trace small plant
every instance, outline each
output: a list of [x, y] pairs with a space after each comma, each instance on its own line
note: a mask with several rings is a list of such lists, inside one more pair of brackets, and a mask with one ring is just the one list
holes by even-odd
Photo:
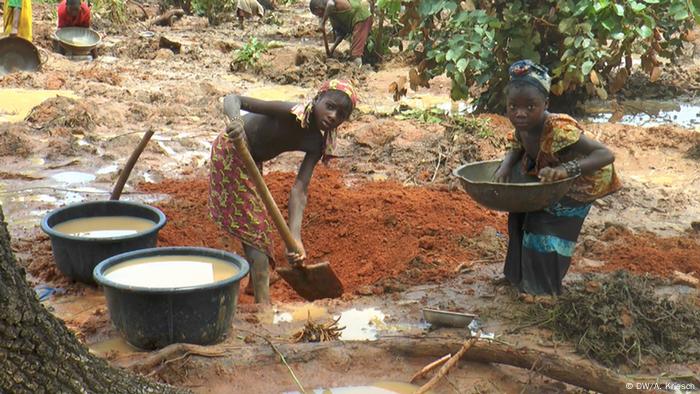
[[252, 68], [256, 66], [262, 54], [266, 53], [269, 47], [267, 43], [258, 40], [257, 37], [252, 37], [241, 49], [236, 52], [234, 63], [245, 68]]
[[399, 120], [406, 120], [411, 119], [420, 121], [425, 123], [434, 124], [441, 123], [445, 118], [447, 116], [445, 111], [439, 108], [422, 109], [408, 108], [402, 108], [404, 109], [399, 109], [398, 114], [395, 115], [395, 118]]
[[490, 126], [490, 119], [486, 118], [478, 118], [471, 115], [464, 116], [460, 115], [450, 118], [448, 127], [457, 132], [465, 132], [476, 136], [480, 138], [485, 139], [494, 136], [493, 130]]

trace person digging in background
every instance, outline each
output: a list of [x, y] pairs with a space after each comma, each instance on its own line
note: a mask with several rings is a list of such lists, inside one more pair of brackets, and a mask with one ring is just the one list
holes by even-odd
[[[209, 204], [211, 216], [218, 225], [242, 241], [245, 254], [251, 265], [251, 274], [247, 293], [252, 289], [257, 303], [269, 303], [269, 272], [272, 259], [272, 224], [252, 182], [248, 178], [244, 163], [235, 148], [232, 141], [237, 135], [244, 134], [248, 143], [250, 152], [262, 172], [262, 163], [285, 152], [300, 151], [305, 153], [289, 197], [289, 227], [301, 250], [301, 254], [288, 253], [288, 258], [295, 263], [305, 260], [305, 254], [301, 240], [301, 228], [303, 212], [307, 202], [308, 188], [314, 168], [320, 160], [330, 160], [335, 144], [336, 128], [348, 119], [358, 100], [354, 88], [348, 81], [332, 80], [324, 83], [313, 99], [301, 104], [279, 101], [265, 101], [233, 94], [226, 96], [224, 100], [224, 114], [231, 120], [225, 132], [221, 133], [213, 143], [211, 159]], [[248, 112], [244, 117], [239, 116], [242, 109]]]
[[18, 36], [28, 41], [32, 41], [32, 11], [31, 0], [5, 0], [3, 8], [3, 34], [11, 36]]
[[551, 182], [574, 176], [578, 176], [568, 193], [559, 201], [541, 211], [522, 213], [509, 213], [508, 220], [509, 243], [504, 269], [505, 278], [522, 292], [534, 295], [551, 295], [560, 294], [562, 290], [562, 281], [569, 267], [577, 239], [593, 201], [619, 190], [622, 186], [613, 168], [614, 154], [606, 146], [586, 136], [580, 124], [568, 115], [548, 113], [547, 109], [551, 79], [546, 68], [529, 60], [520, 60], [509, 67], [510, 80], [506, 89], [507, 115], [515, 129], [511, 139], [511, 146], [495, 175], [497, 181], [506, 183], [514, 172], [536, 176], [543, 182]]
[[[362, 57], [371, 29], [373, 20], [369, 6], [366, 1], [360, 0], [310, 0], [309, 6], [312, 13], [317, 17], [322, 18], [321, 27], [323, 34], [325, 50], [328, 57], [332, 57], [335, 50], [342, 40], [349, 36], [351, 37], [351, 49], [350, 53], [354, 63], [360, 67], [362, 64]], [[330, 19], [335, 36], [335, 41], [330, 49], [329, 48], [325, 27], [325, 22]]]

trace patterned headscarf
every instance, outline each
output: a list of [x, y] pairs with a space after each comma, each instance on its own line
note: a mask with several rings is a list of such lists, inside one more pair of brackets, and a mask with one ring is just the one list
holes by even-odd
[[509, 68], [510, 81], [520, 80], [531, 84], [541, 90], [547, 96], [549, 95], [551, 84], [551, 78], [548, 73], [548, 69], [544, 66], [536, 64], [530, 60], [519, 60], [512, 64]]
[[[306, 102], [294, 106], [291, 111], [296, 117], [302, 127], [305, 128], [309, 126], [310, 118], [313, 112], [314, 101], [323, 93], [330, 90], [338, 90], [344, 93], [349, 97], [352, 104], [352, 109], [354, 109], [358, 100], [357, 92], [350, 81], [334, 79], [328, 80], [323, 83], [314, 97]], [[337, 134], [335, 130], [324, 130], [324, 140], [322, 161], [326, 162], [332, 157], [336, 147]]]

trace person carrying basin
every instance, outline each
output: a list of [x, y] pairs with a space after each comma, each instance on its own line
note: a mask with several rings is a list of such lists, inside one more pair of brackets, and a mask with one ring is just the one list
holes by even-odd
[[[224, 97], [224, 113], [230, 120], [226, 130], [217, 137], [213, 144], [211, 157], [209, 206], [211, 216], [218, 225], [242, 241], [245, 254], [251, 266], [250, 280], [246, 292], [253, 291], [257, 303], [269, 303], [269, 272], [272, 259], [272, 236], [274, 227], [265, 207], [248, 175], [243, 161], [233, 144], [233, 140], [243, 134], [248, 143], [251, 155], [261, 170], [263, 162], [272, 159], [285, 152], [300, 151], [305, 153], [289, 196], [289, 225], [291, 232], [301, 249], [301, 254], [289, 253], [287, 258], [294, 263], [306, 259], [301, 240], [301, 228], [303, 212], [307, 202], [308, 188], [314, 168], [319, 161], [326, 161], [331, 158], [335, 144], [336, 128], [348, 119], [357, 102], [357, 95], [351, 83], [343, 80], [325, 81], [312, 100], [299, 104], [281, 101], [265, 101], [233, 94]], [[242, 109], [248, 112], [243, 118], [239, 113]]]
[[569, 115], [551, 113], [547, 111], [551, 79], [546, 68], [529, 60], [519, 60], [509, 67], [510, 80], [506, 88], [507, 116], [515, 128], [510, 138], [511, 145], [495, 175], [497, 181], [507, 183], [514, 171], [539, 177], [542, 182], [551, 182], [578, 175], [568, 193], [560, 200], [544, 210], [524, 213], [509, 213], [508, 220], [509, 243], [504, 268], [505, 278], [522, 292], [534, 295], [556, 295], [562, 292], [562, 281], [569, 267], [576, 242], [593, 201], [617, 191], [622, 187], [613, 166], [614, 154], [609, 148], [585, 135], [582, 126]]
[[31, 0], [5, 0], [3, 8], [3, 35], [18, 36], [28, 41], [32, 42], [32, 9]]

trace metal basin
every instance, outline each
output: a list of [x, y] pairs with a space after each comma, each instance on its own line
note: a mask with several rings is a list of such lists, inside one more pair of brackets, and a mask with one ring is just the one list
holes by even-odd
[[66, 27], [57, 30], [55, 34], [57, 39], [68, 55], [80, 56], [84, 56], [89, 54], [91, 50], [101, 43], [101, 38], [99, 34], [92, 29], [81, 27]]
[[467, 328], [472, 321], [477, 316], [473, 314], [447, 311], [429, 308], [423, 308], [422, 312], [424, 320], [432, 325], [442, 327]]
[[19, 37], [5, 37], [0, 40], [0, 75], [5, 75], [13, 72], [22, 71], [36, 71], [39, 69], [41, 62], [39, 53], [37, 49], [31, 42]]
[[453, 175], [459, 178], [463, 188], [477, 203], [494, 210], [510, 212], [528, 212], [541, 210], [560, 200], [567, 193], [574, 181], [574, 177], [549, 183], [542, 183], [537, 178], [525, 175], [516, 170], [512, 171], [512, 177], [509, 183], [499, 183], [494, 181], [494, 174], [500, 164], [500, 160], [470, 163], [453, 170]]

